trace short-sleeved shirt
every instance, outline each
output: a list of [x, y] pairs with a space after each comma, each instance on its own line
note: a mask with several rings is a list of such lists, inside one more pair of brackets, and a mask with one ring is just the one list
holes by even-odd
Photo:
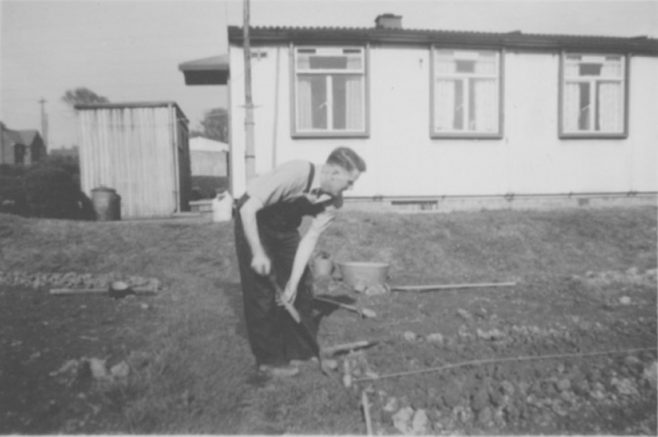
[[[247, 194], [261, 201], [264, 207], [283, 202], [289, 202], [303, 196], [307, 197], [311, 203], [327, 202], [333, 200], [330, 204], [339, 209], [342, 205], [342, 196], [334, 198], [328, 194], [320, 192], [320, 171], [321, 165], [317, 165], [299, 159], [282, 164], [271, 171], [256, 178], [250, 182], [247, 188]], [[314, 175], [310, 185], [310, 189], [306, 193], [311, 167], [314, 166]]]
[[[313, 204], [324, 203], [326, 206], [323, 212], [319, 213], [310, 226], [321, 233], [333, 219], [337, 209], [342, 207], [343, 200], [342, 196], [334, 197], [320, 191], [320, 180], [321, 166], [302, 160], [293, 160], [280, 165], [271, 171], [261, 175], [250, 182], [246, 191], [250, 198], [255, 198], [262, 202], [264, 208], [279, 203], [291, 202], [300, 197], [305, 197]], [[311, 172], [311, 166], [314, 166], [313, 177], [309, 189], [309, 176]]]

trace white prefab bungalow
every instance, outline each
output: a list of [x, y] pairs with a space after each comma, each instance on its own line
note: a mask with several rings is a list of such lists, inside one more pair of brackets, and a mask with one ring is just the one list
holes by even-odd
[[[353, 148], [365, 158], [368, 169], [349, 196], [352, 200], [373, 200], [390, 204], [420, 202], [437, 204], [449, 199], [478, 198], [516, 199], [591, 196], [646, 196], [653, 203], [658, 189], [658, 40], [645, 37], [625, 38], [620, 37], [466, 32], [403, 29], [400, 16], [385, 14], [376, 18], [374, 28], [251, 27], [250, 32], [253, 101], [255, 109], [255, 173], [261, 173], [286, 160], [302, 158], [321, 163], [333, 148], [342, 144]], [[245, 189], [245, 102], [243, 28], [229, 26], [229, 55], [180, 64], [188, 84], [228, 84], [231, 117], [230, 166], [232, 193], [238, 197]]]

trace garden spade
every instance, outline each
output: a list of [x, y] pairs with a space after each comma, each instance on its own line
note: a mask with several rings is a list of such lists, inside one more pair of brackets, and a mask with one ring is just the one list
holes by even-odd
[[308, 343], [317, 359], [321, 370], [325, 375], [329, 376], [329, 374], [324, 367], [320, 351], [320, 348], [311, 331], [299, 314], [296, 308], [292, 304], [281, 299], [283, 292], [274, 275], [270, 274], [268, 277], [269, 282], [275, 289], [277, 301], [280, 302], [296, 323], [299, 331]]
[[375, 318], [376, 314], [373, 310], [365, 308], [361, 308], [356, 306], [345, 304], [331, 299], [315, 296], [314, 299], [318, 301], [325, 302], [359, 314], [363, 318]]

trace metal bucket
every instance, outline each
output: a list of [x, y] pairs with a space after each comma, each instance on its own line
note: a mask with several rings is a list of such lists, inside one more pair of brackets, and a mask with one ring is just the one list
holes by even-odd
[[101, 186], [91, 190], [92, 196], [92, 201], [97, 220], [102, 221], [120, 220], [120, 197], [115, 190], [107, 187]]
[[388, 277], [389, 264], [380, 262], [337, 262], [344, 282], [353, 287], [380, 285], [384, 285]]

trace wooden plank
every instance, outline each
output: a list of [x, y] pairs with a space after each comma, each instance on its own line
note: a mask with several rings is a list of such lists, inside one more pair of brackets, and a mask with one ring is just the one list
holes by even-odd
[[327, 355], [332, 355], [341, 352], [349, 351], [363, 348], [368, 347], [375, 344], [377, 342], [366, 340], [359, 341], [348, 343], [331, 346], [323, 348], [322, 352]]
[[407, 292], [416, 291], [420, 292], [429, 291], [435, 291], [457, 289], [489, 288], [498, 287], [512, 287], [516, 285], [516, 282], [497, 282], [492, 283], [475, 283], [453, 284], [440, 284], [418, 285], [403, 285], [391, 286], [391, 291], [400, 291]]
[[68, 295], [91, 294], [103, 294], [112, 295], [112, 293], [122, 294], [121, 293], [141, 295], [148, 295], [157, 294], [157, 291], [151, 288], [130, 288], [126, 290], [113, 290], [108, 287], [103, 288], [55, 288], [50, 290], [48, 294], [55, 295]]

